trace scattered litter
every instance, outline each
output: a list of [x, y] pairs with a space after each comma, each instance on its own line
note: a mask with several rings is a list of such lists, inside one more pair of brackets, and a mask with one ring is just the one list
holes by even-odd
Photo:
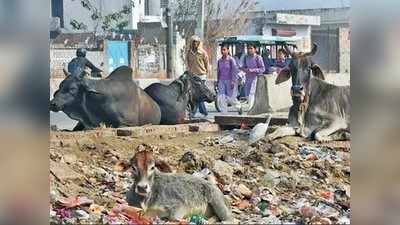
[[77, 196], [77, 197], [66, 198], [62, 198], [58, 199], [58, 203], [67, 208], [73, 208], [78, 206], [89, 205], [93, 203], [93, 200], [91, 200], [85, 197], [81, 197]]
[[271, 117], [270, 115], [265, 123], [259, 123], [255, 126], [254, 127], [251, 131], [249, 135], [249, 144], [251, 145], [258, 141], [259, 140], [263, 138], [264, 138], [268, 128]]
[[202, 225], [206, 223], [207, 221], [204, 217], [196, 215], [192, 216], [191, 216], [189, 220], [189, 224], [192, 225]]
[[247, 198], [250, 198], [252, 195], [253, 194], [251, 190], [243, 184], [239, 184], [238, 188], [240, 193]]
[[233, 135], [231, 134], [229, 134], [225, 136], [220, 139], [219, 142], [221, 144], [225, 144], [233, 142], [235, 139]]
[[339, 212], [334, 208], [327, 204], [322, 202], [320, 202], [316, 208], [317, 212], [321, 215], [327, 217], [337, 217], [339, 216]]
[[90, 217], [88, 213], [86, 211], [82, 210], [75, 210], [75, 213], [77, 218], [82, 220], [89, 219]]
[[[269, 142], [262, 138], [253, 146], [248, 145], [251, 130], [236, 129], [224, 131], [216, 135], [198, 132], [185, 135], [176, 135], [173, 139], [167, 138], [151, 145], [144, 144], [145, 140], [128, 137], [105, 138], [94, 136], [90, 139], [87, 132], [83, 138], [68, 139], [73, 133], [68, 133], [64, 136], [52, 137], [50, 144], [50, 157], [52, 174], [50, 178], [50, 222], [57, 224], [171, 224], [187, 225], [214, 224], [215, 218], [207, 218], [197, 215], [178, 221], [168, 221], [159, 217], [147, 218], [142, 209], [128, 206], [124, 194], [131, 188], [133, 171], [127, 164], [134, 151], [151, 148], [159, 160], [165, 160], [174, 172], [185, 173], [214, 182], [223, 193], [235, 219], [242, 224], [350, 224], [351, 211], [350, 204], [350, 151], [345, 152], [334, 143], [315, 144], [299, 137], [286, 137]], [[193, 138], [193, 143], [189, 144], [185, 141]], [[185, 138], [184, 143], [181, 138]]]

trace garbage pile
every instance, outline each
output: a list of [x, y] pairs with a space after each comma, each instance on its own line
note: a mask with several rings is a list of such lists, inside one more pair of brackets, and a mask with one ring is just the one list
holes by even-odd
[[[277, 224], [284, 223], [309, 224], [349, 224], [351, 212], [350, 203], [350, 153], [349, 142], [315, 143], [299, 137], [287, 137], [273, 141], [261, 140], [255, 145], [248, 145], [248, 131], [238, 129], [217, 134], [190, 135], [168, 139], [149, 139], [146, 144], [153, 146], [156, 156], [167, 162], [174, 172], [184, 172], [214, 182], [224, 194], [236, 220], [239, 223]], [[166, 221], [161, 218], [146, 218], [141, 209], [128, 206], [125, 200], [125, 194], [132, 184], [131, 172], [128, 165], [129, 157], [134, 156], [132, 151], [147, 140], [124, 137], [75, 137], [71, 139], [64, 138], [60, 135], [52, 135], [50, 150], [50, 221], [57, 223], [74, 223], [82, 224], [95, 223], [118, 224], [159, 224], [163, 223], [195, 225], [219, 222], [213, 218], [209, 219], [199, 215], [194, 215], [181, 221]]]

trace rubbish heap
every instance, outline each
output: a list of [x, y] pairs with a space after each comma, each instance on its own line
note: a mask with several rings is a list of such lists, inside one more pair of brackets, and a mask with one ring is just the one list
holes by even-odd
[[[167, 138], [153, 137], [148, 140], [128, 137], [102, 137], [86, 135], [72, 135], [66, 136], [61, 132], [52, 132], [50, 146], [50, 221], [56, 223], [76, 223], [81, 224], [96, 223], [119, 224], [154, 224], [167, 223], [176, 224], [178, 221], [166, 221], [161, 218], [146, 218], [141, 209], [128, 206], [125, 200], [125, 194], [133, 183], [128, 163], [138, 145], [145, 143], [153, 146], [156, 156], [169, 163], [174, 172], [189, 173], [215, 183], [224, 194], [229, 203], [237, 223], [278, 224], [282, 223], [311, 224], [349, 224], [351, 212], [350, 203], [350, 146], [348, 141], [323, 143], [312, 142], [299, 137], [287, 137], [272, 141], [263, 139], [250, 146], [248, 142], [249, 131], [237, 129], [218, 133], [191, 134]], [[204, 224], [217, 222], [214, 218], [208, 219], [198, 215], [183, 219], [179, 224]]]

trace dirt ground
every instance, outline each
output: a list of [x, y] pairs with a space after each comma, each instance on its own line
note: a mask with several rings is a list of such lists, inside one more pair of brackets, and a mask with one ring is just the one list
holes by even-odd
[[[241, 223], [298, 223], [302, 224], [313, 223], [327, 224], [334, 223], [349, 223], [350, 213], [350, 141], [322, 143], [312, 142], [299, 137], [287, 137], [272, 141], [262, 140], [252, 147], [247, 144], [248, 132], [241, 129], [214, 133], [205, 133], [169, 134], [158, 136], [135, 137], [104, 136], [94, 131], [82, 132], [73, 132], [51, 131], [50, 136], [50, 221], [68, 223], [131, 223], [129, 216], [117, 215], [115, 208], [126, 204], [125, 193], [132, 184], [131, 172], [125, 168], [127, 161], [133, 156], [140, 145], [145, 144], [151, 146], [157, 158], [165, 161], [178, 173], [201, 173], [205, 167], [214, 172], [219, 187], [229, 201], [235, 219]], [[71, 199], [75, 199], [75, 204], [67, 206]], [[224, 167], [223, 171], [215, 169], [217, 165]], [[188, 154], [194, 157], [188, 159]], [[76, 200], [79, 195], [80, 201]]]

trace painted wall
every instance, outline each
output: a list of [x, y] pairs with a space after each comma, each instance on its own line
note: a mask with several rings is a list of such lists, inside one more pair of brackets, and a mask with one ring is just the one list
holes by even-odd
[[159, 45], [155, 46], [151, 45], [141, 45], [136, 49], [137, 65], [135, 78], [166, 78], [166, 45]]
[[346, 27], [342, 27], [340, 28], [339, 29], [339, 52], [340, 72], [343, 73], [350, 73], [350, 47], [351, 49], [350, 42], [350, 28]]

